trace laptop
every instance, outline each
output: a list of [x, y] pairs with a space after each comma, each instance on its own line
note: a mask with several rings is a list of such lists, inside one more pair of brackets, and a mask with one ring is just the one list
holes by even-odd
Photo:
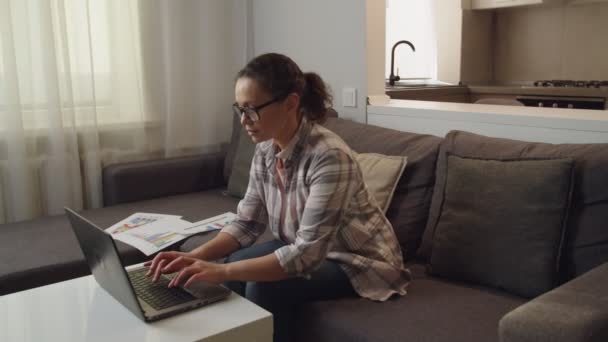
[[200, 282], [188, 289], [182, 288], [167, 288], [168, 283], [171, 279], [171, 275], [163, 275], [157, 283], [153, 283], [146, 275], [148, 268], [143, 266], [126, 271], [113, 238], [109, 234], [69, 208], [64, 208], [90, 269], [99, 285], [120, 303], [145, 322], [152, 322], [203, 306], [226, 298], [232, 292], [227, 288], [221, 285], [209, 284]]

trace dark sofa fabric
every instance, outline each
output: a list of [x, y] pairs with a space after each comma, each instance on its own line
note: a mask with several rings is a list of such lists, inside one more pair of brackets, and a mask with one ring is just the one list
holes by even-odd
[[[604, 286], [593, 283], [605, 279], [608, 268], [596, 268], [590, 284], [586, 279], [577, 283], [575, 288], [557, 288], [549, 292], [550, 297], [541, 296], [529, 302], [522, 298], [492, 289], [440, 279], [425, 275], [423, 266], [419, 263], [410, 265], [414, 275], [406, 296], [393, 298], [381, 303], [358, 298], [312, 303], [299, 308], [299, 341], [498, 341], [498, 321], [516, 307], [539, 300], [543, 310], [535, 324], [524, 326], [520, 323], [532, 321], [529, 316], [539, 314], [534, 310], [518, 310], [511, 324], [504, 324], [504, 335], [513, 338], [502, 342], [528, 342], [538, 329], [552, 329], [554, 325], [563, 323], [557, 330], [563, 331], [563, 336], [580, 336], [575, 342], [604, 341], [585, 338], [590, 335], [604, 337], [607, 315]], [[104, 228], [135, 212], [155, 212], [181, 215], [192, 221], [236, 210], [238, 199], [224, 195], [226, 181], [223, 176], [222, 156], [198, 156], [202, 160], [212, 158], [209, 163], [193, 160], [159, 160], [147, 163], [127, 163], [115, 166], [109, 182], [104, 182], [104, 191], [110, 191], [113, 206], [84, 212], [85, 216]], [[392, 155], [406, 155], [410, 162], [400, 181], [401, 192], [395, 195], [388, 212], [406, 252], [410, 255], [420, 239], [430, 202], [435, 174], [435, 164], [440, 138], [368, 126], [344, 120], [331, 119], [325, 124], [340, 135], [358, 152], [373, 152]], [[64, 217], [55, 217], [0, 227], [0, 258], [11, 262], [0, 264], [0, 291], [6, 291], [5, 283], [14, 286], [36, 279], [49, 283], [76, 277], [75, 269], [84, 269], [84, 259]], [[584, 149], [589, 153], [583, 167], [582, 186], [586, 209], [585, 219], [579, 218], [585, 225], [587, 241], [601, 241], [606, 231], [606, 188], [599, 183], [605, 154], [594, 146], [573, 147], [574, 151]], [[217, 233], [193, 236], [176, 248], [191, 250]], [[560, 320], [562, 314], [568, 312], [568, 305], [585, 318], [578, 318], [576, 326]], [[143, 254], [119, 242], [122, 254], [136, 254], [128, 263], [144, 260]], [[470, 150], [484, 150], [492, 138], [479, 137], [472, 140]], [[46, 228], [49, 223], [60, 233], [56, 238], [49, 238]], [[594, 243], [589, 250], [595, 256], [606, 257], [594, 247], [601, 243]], [[147, 181], [130, 184], [128, 179], [137, 179], [139, 171]], [[182, 181], [170, 175], [177, 164], [176, 175], [190, 175]], [[14, 247], [7, 248], [9, 241], [23, 241]], [[201, 185], [194, 180], [197, 176], [203, 181], [214, 180]], [[594, 160], [591, 152], [598, 153], [599, 161]], [[269, 240], [268, 231], [259, 241]], [[508, 151], [512, 146], [508, 141], [503, 148]], [[162, 178], [153, 177], [157, 169]], [[588, 185], [595, 185], [599, 189], [590, 189]], [[59, 272], [48, 270], [54, 266]], [[188, 192], [187, 183], [193, 188]]]
[[[437, 176], [435, 189], [443, 189], [446, 177], [439, 177], [445, 174], [445, 153], [453, 153], [464, 157], [502, 159], [535, 158], [570, 158], [574, 160], [573, 190], [562, 258], [562, 279], [567, 280], [582, 274], [608, 260], [608, 183], [605, 178], [608, 173], [608, 144], [556, 144], [538, 143], [488, 137], [461, 131], [450, 131], [442, 142], [436, 169]], [[433, 204], [430, 210], [428, 222], [418, 254], [421, 259], [428, 260], [432, 247], [432, 239], [439, 213], [440, 191], [433, 194]]]
[[[89, 269], [65, 215], [60, 215], [28, 221], [3, 225], [0, 234], [3, 241], [11, 241], [11, 243], [4, 243], [0, 251], [0, 295], [45, 285], [89, 274]], [[207, 191], [123, 204], [104, 208], [84, 211], [82, 215], [100, 227], [106, 228], [136, 212], [146, 212], [182, 215], [185, 220], [196, 221], [213, 216], [223, 212], [235, 210], [238, 200], [223, 194], [222, 188]], [[124, 263], [130, 265], [149, 259], [145, 255], [134, 248], [117, 240], [117, 245]], [[218, 233], [211, 232], [192, 237], [200, 244]]]
[[423, 266], [419, 264], [410, 265], [413, 275], [413, 280], [406, 296], [393, 298], [381, 303], [356, 298], [312, 303], [301, 308], [298, 313], [298, 341], [304, 342], [309, 341], [323, 342], [328, 341], [373, 342], [377, 341], [390, 342], [467, 342], [476, 341], [491, 342], [498, 341], [497, 326], [502, 316], [525, 302], [525, 299], [487, 288], [471, 286], [442, 280], [425, 275]]
[[608, 341], [608, 312], [599, 308], [608, 308], [608, 263], [605, 263], [553, 290], [542, 295], [522, 305], [505, 315], [499, 322], [499, 336], [501, 342], [570, 342], [574, 341], [595, 342], [603, 342]]
[[233, 163], [235, 156], [237, 152], [238, 146], [241, 136], [246, 136], [246, 132], [242, 128], [239, 117], [234, 114], [232, 122], [232, 127], [230, 143], [227, 150], [226, 156], [224, 161], [223, 172], [224, 179], [227, 185], [229, 183], [229, 179], [231, 175], [232, 171]]
[[248, 187], [250, 170], [256, 146], [248, 135], [244, 129], [240, 129], [241, 134], [237, 138], [236, 144], [237, 146], [232, 158], [231, 165], [231, 172], [228, 180], [227, 193], [240, 199], [244, 197]]
[[116, 164], [105, 167], [102, 175], [104, 206], [110, 206], [118, 204], [153, 198], [157, 198], [206, 190], [220, 187], [226, 184], [223, 175], [225, 155], [221, 153], [164, 159], [162, 163], [155, 160]]
[[392, 224], [405, 256], [406, 260], [411, 259], [418, 248], [427, 220], [433, 188], [435, 175], [434, 171], [438, 150], [442, 139], [434, 136], [404, 132], [359, 123], [352, 121], [336, 118], [329, 118], [323, 125], [336, 133], [355, 151], [361, 153], [378, 153], [386, 155], [392, 155], [407, 156], [408, 161], [402, 176], [398, 183], [386, 215]]

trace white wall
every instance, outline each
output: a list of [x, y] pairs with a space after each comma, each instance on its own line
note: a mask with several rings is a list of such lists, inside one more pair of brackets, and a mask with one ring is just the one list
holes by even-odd
[[[317, 72], [331, 87], [334, 95], [334, 106], [340, 116], [362, 122], [366, 120], [367, 75], [366, 70], [366, 0], [253, 0], [252, 4], [253, 36], [253, 51], [254, 55], [270, 52], [276, 52], [288, 55], [298, 64], [304, 72], [311, 71]], [[345, 86], [357, 88], [357, 108], [342, 107], [342, 90]]]
[[371, 103], [376, 103], [379, 101], [383, 103], [387, 102], [391, 99], [385, 93], [385, 63], [386, 53], [385, 49], [386, 19], [386, 3], [382, 0], [366, 0], [366, 49], [367, 59], [366, 63], [367, 75], [367, 95]]
[[437, 77], [439, 80], [456, 84], [460, 81], [461, 55], [462, 14], [462, 0], [434, 0], [434, 11], [436, 20], [437, 46]]

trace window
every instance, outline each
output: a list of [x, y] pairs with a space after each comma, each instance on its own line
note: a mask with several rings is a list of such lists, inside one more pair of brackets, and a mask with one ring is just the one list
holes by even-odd
[[432, 0], [386, 0], [386, 60], [385, 75], [388, 80], [391, 70], [391, 51], [394, 44], [401, 40], [407, 40], [415, 46], [416, 51], [412, 52], [409, 46], [403, 44], [398, 46], [395, 51], [394, 73], [403, 79], [410, 78], [437, 78], [437, 43], [434, 20]]
[[14, 122], [18, 118], [25, 130], [51, 127], [56, 124], [56, 118], [60, 115], [67, 126], [78, 125], [124, 123], [142, 121], [141, 64], [139, 41], [139, 20], [136, 2], [96, 0], [82, 1], [54, 1], [21, 0], [4, 2], [0, 10], [5, 12], [0, 20], [6, 21], [0, 26], [0, 117], [11, 116]]

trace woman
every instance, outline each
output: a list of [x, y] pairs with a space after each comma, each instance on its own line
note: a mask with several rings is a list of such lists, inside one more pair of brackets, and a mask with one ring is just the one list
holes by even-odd
[[[391, 225], [380, 209], [371, 198], [362, 180], [362, 175], [350, 149], [338, 136], [316, 123], [325, 117], [331, 98], [324, 83], [316, 73], [305, 73], [288, 57], [278, 54], [265, 54], [254, 59], [237, 74], [235, 90], [236, 102], [233, 106], [249, 136], [257, 144], [251, 168], [248, 189], [237, 210], [237, 218], [214, 238], [189, 253], [163, 252], [146, 264], [150, 266], [148, 274], [156, 281], [161, 274], [179, 272], [168, 286], [189, 285], [197, 281], [224, 283], [231, 289], [273, 313], [275, 321], [275, 341], [291, 341], [294, 330], [293, 306], [305, 302], [359, 295], [374, 300], [384, 301], [394, 294], [404, 295], [410, 273], [404, 268], [401, 251]], [[266, 228], [270, 228], [276, 240], [252, 246]], [[208, 262], [228, 256], [224, 264]]]

